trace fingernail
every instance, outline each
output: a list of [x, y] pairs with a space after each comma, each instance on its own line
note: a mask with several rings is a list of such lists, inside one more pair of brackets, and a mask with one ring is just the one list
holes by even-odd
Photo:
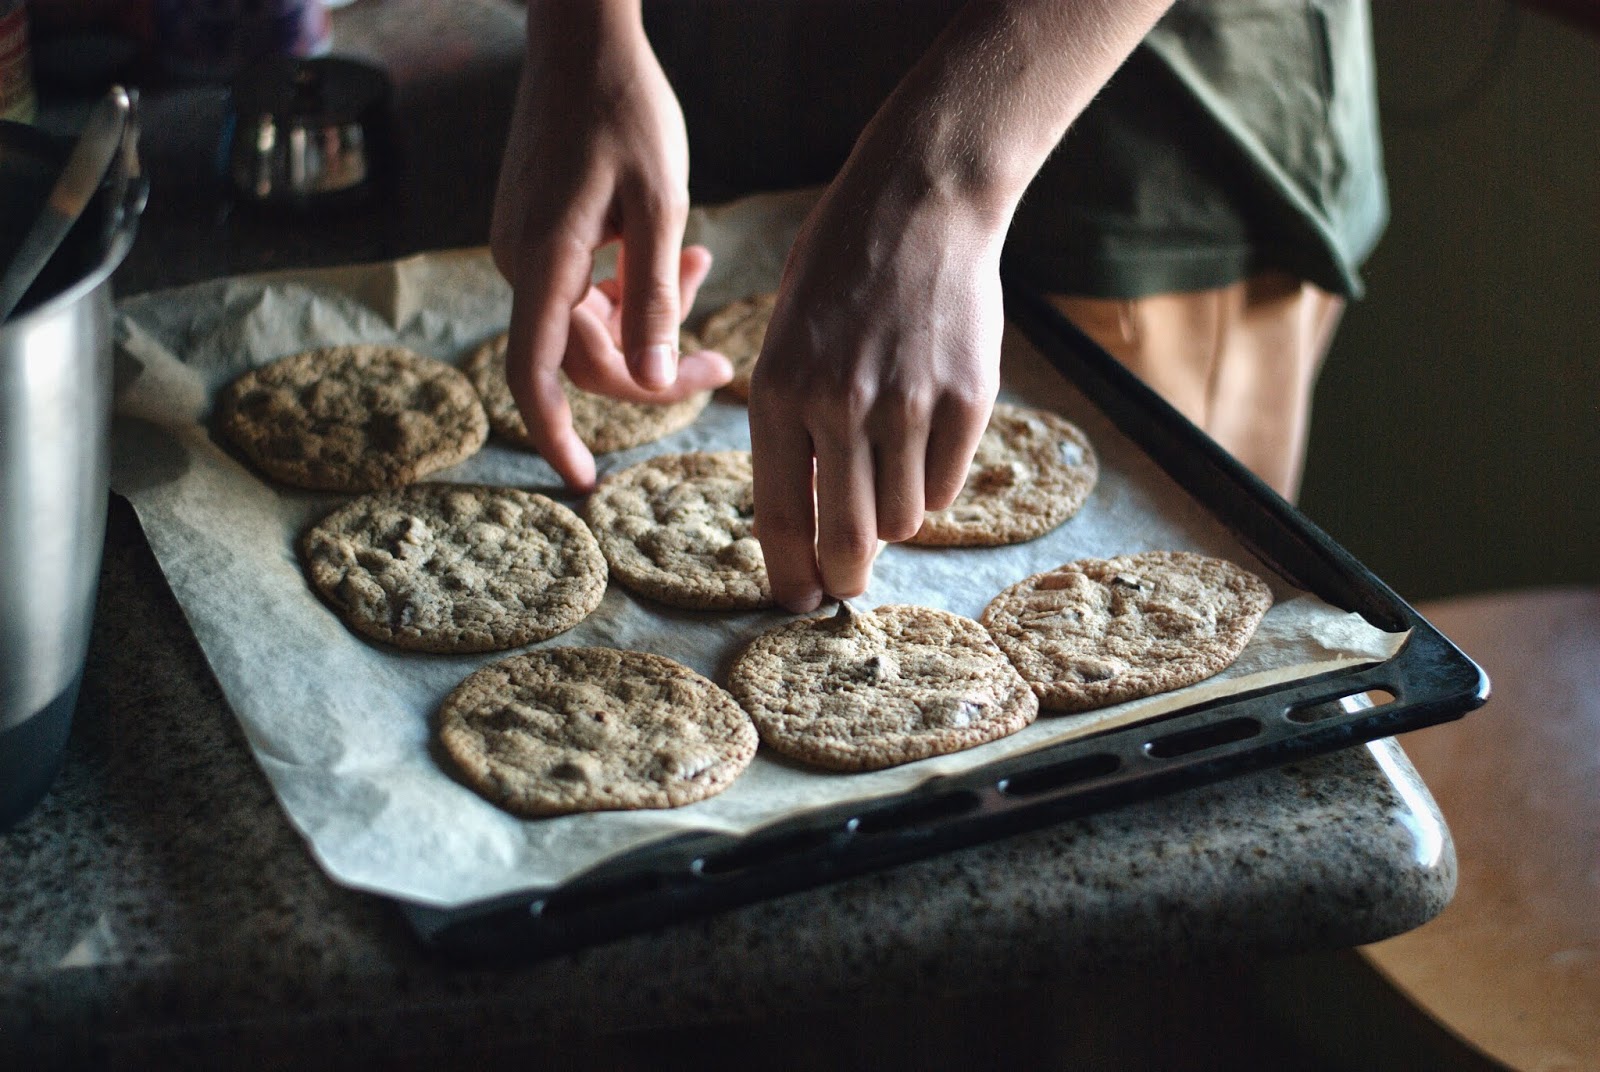
[[663, 344], [648, 346], [640, 355], [637, 362], [637, 373], [640, 384], [646, 388], [657, 389], [669, 386], [675, 381], [677, 372], [677, 352], [674, 346]]
[[792, 614], [806, 614], [816, 610], [822, 601], [822, 593], [814, 592], [805, 596], [794, 599], [782, 600], [782, 606]]

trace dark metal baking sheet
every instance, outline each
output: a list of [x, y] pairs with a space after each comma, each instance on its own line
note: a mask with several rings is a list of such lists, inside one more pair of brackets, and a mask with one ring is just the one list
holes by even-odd
[[[1293, 583], [1387, 631], [1411, 634], [1394, 658], [1195, 705], [1160, 719], [1080, 738], [955, 776], [936, 779], [900, 796], [814, 811], [739, 839], [717, 834], [684, 836], [623, 856], [556, 888], [529, 890], [469, 907], [445, 910], [402, 903], [404, 917], [430, 952], [475, 963], [535, 959], [740, 904], [757, 901], [1144, 799], [1460, 717], [1486, 701], [1489, 681], [1479, 667], [1354, 557], [1260, 481], [1072, 325], [1023, 281], [1006, 279], [1007, 316], [1091, 402], [1258, 555]], [[1347, 701], [1385, 693], [1389, 702]]]

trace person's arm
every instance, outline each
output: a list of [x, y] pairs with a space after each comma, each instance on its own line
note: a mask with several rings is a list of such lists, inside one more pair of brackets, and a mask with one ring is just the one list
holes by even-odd
[[[575, 434], [557, 373], [563, 369], [578, 387], [633, 401], [670, 402], [726, 382], [732, 373], [724, 357], [706, 351], [678, 358], [678, 328], [711, 264], [704, 247], [681, 248], [688, 205], [688, 153], [681, 109], [644, 35], [639, 0], [547, 1], [529, 4], [527, 53], [495, 202], [490, 242], [497, 267], [514, 287], [507, 359], [507, 379], [537, 449], [572, 489], [585, 490], [594, 485], [594, 457]], [[591, 288], [595, 249], [621, 240], [617, 278]]]
[[895, 542], [916, 533], [925, 510], [944, 508], [958, 495], [997, 393], [1003, 315], [998, 270], [1002, 241], [1022, 193], [1070, 124], [1170, 4], [1170, 0], [994, 0], [965, 7], [877, 113], [801, 231], [785, 268], [778, 304], [753, 378], [750, 414], [758, 532], [776, 600], [794, 612], [810, 611], [827, 595], [844, 599], [864, 592], [879, 538]]

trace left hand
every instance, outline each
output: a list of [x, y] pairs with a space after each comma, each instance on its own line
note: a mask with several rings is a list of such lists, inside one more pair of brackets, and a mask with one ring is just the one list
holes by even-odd
[[[678, 361], [678, 327], [711, 263], [704, 247], [681, 248], [687, 209], [688, 146], [680, 107], [646, 39], [636, 0], [579, 3], [554, 2], [529, 6], [527, 54], [496, 196], [490, 242], [497, 267], [513, 287], [505, 375], [535, 447], [574, 492], [593, 488], [596, 462], [575, 432], [558, 373], [563, 372], [581, 388], [633, 401], [665, 403], [720, 385], [732, 376], [725, 358], [704, 350]], [[595, 251], [614, 242], [620, 245], [616, 279], [591, 286]]]

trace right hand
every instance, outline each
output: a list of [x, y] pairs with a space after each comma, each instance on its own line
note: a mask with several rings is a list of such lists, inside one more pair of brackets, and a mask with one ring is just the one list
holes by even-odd
[[895, 154], [877, 158], [878, 143], [865, 139], [806, 220], [787, 259], [778, 301], [752, 381], [749, 405], [756, 522], [775, 600], [794, 613], [809, 613], [826, 597], [850, 599], [866, 590], [879, 541], [902, 541], [917, 533], [926, 511], [948, 507], [960, 492], [998, 391], [1003, 312], [999, 268], [1005, 220], [895, 179]]
[[[710, 253], [702, 247], [681, 248], [688, 207], [688, 150], [681, 109], [645, 37], [635, 1], [603, 0], [593, 4], [554, 3], [530, 9], [528, 51], [496, 195], [491, 232], [494, 263], [514, 288], [507, 359], [507, 380], [537, 450], [575, 492], [593, 488], [594, 458], [575, 433], [558, 371], [583, 389], [635, 402], [669, 403], [728, 382], [732, 372], [724, 356], [708, 351], [678, 356], [678, 330], [710, 266]], [[591, 286], [596, 249], [620, 240], [616, 279]]]

